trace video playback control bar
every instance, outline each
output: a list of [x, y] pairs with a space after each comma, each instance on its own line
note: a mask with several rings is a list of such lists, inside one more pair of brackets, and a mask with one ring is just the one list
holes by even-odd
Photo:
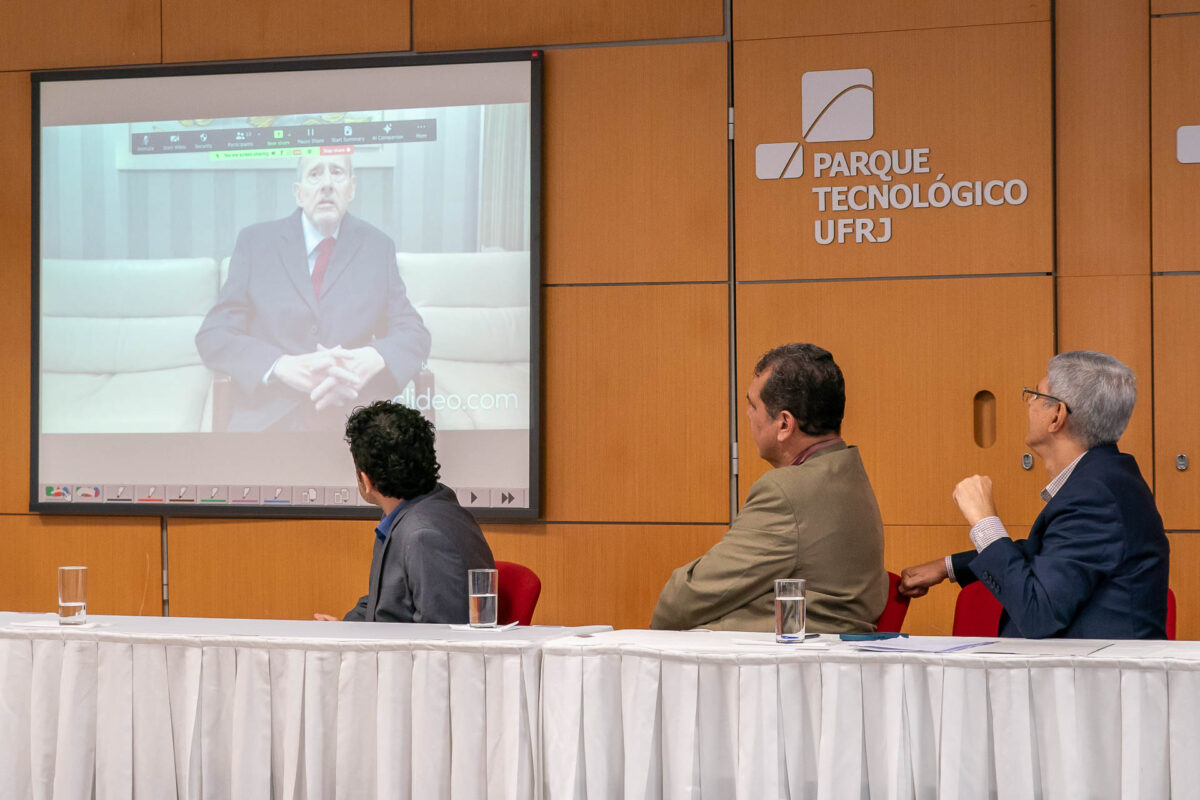
[[[90, 503], [147, 505], [276, 506], [368, 506], [355, 487], [254, 485], [224, 485], [44, 484], [40, 486], [38, 501], [45, 503]], [[469, 508], [527, 508], [527, 488], [466, 488], [455, 490], [460, 504]]]

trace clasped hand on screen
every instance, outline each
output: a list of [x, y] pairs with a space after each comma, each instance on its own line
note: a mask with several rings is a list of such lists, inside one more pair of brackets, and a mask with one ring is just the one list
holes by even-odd
[[329, 349], [319, 345], [317, 351], [305, 354], [281, 356], [275, 365], [272, 375], [287, 386], [308, 394], [316, 410], [345, 405], [356, 400], [362, 387], [386, 365], [383, 358], [373, 346], [366, 346], [349, 350], [338, 346]]

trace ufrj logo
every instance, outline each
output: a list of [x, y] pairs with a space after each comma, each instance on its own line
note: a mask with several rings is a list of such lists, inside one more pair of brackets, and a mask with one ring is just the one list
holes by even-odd
[[1177, 130], [1177, 161], [1181, 163], [1200, 163], [1200, 124], [1190, 126], [1180, 126]]
[[[809, 143], [869, 140], [874, 134], [873, 102], [874, 92], [872, 71], [865, 69], [811, 71], [801, 76], [801, 109], [802, 139]], [[803, 176], [803, 148], [799, 142], [761, 143], [756, 148], [756, 177], [762, 180], [797, 178]]]

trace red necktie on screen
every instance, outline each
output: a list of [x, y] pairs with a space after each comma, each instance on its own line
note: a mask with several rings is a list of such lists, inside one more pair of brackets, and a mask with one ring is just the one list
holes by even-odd
[[326, 237], [316, 247], [317, 256], [311, 278], [314, 293], [318, 299], [320, 298], [323, 281], [336, 240], [331, 237]]

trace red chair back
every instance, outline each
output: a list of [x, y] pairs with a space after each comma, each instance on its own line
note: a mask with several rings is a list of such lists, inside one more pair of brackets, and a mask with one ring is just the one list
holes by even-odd
[[1176, 640], [1176, 598], [1172, 589], [1168, 588], [1167, 603], [1166, 630], [1167, 640]]
[[899, 594], [897, 590], [900, 579], [898, 575], [888, 571], [889, 580], [888, 599], [883, 611], [876, 623], [876, 632], [900, 633], [909, 605], [910, 598]]
[[977, 581], [968, 585], [961, 590], [956, 601], [952, 632], [954, 636], [987, 637], [998, 637], [1000, 617], [1003, 610], [1001, 604], [982, 583]]
[[498, 572], [498, 603], [497, 620], [499, 624], [508, 624], [515, 621], [524, 626], [529, 626], [541, 592], [541, 582], [537, 575], [529, 568], [514, 562], [496, 561], [495, 565]]

